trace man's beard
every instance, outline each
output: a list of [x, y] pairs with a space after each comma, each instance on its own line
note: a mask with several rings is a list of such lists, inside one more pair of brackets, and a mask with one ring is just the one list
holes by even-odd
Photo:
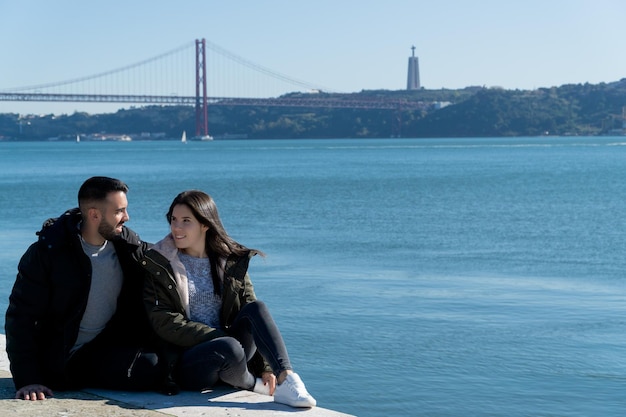
[[99, 226], [98, 229], [98, 233], [107, 240], [112, 240], [118, 236], [120, 234], [115, 231], [115, 227], [111, 226], [108, 222], [104, 221], [102, 221]]

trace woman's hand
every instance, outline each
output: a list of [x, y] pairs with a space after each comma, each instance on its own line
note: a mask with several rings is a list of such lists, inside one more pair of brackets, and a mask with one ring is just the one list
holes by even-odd
[[276, 376], [271, 372], [264, 372], [261, 377], [262, 380], [264, 385], [269, 386], [269, 395], [271, 396], [273, 395], [276, 388]]

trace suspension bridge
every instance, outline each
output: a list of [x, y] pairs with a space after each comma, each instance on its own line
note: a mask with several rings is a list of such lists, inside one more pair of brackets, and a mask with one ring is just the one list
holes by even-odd
[[[277, 106], [290, 107], [376, 109], [405, 110], [419, 107], [420, 103], [403, 100], [365, 99], [360, 100], [336, 94], [328, 96], [316, 93], [323, 91], [334, 92], [326, 88], [293, 78], [257, 64], [233, 53], [205, 39], [197, 39], [184, 45], [151, 58], [97, 74], [55, 82], [0, 89], [0, 101], [79, 102], [178, 105], [195, 106], [197, 136], [208, 136], [208, 106]], [[296, 92], [304, 94], [288, 94]], [[192, 70], [190, 62], [194, 63]]]

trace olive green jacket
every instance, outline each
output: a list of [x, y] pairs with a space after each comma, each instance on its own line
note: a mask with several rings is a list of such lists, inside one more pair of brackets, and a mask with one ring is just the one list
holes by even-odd
[[[247, 271], [250, 259], [257, 253], [251, 250], [247, 256], [230, 255], [227, 259], [223, 259], [218, 269], [223, 285], [220, 318], [222, 329], [216, 329], [202, 323], [190, 320], [188, 286], [186, 272], [178, 257], [178, 253], [170, 234], [147, 252], [140, 262], [146, 272], [144, 284], [144, 304], [153, 328], [159, 337], [169, 344], [168, 361], [173, 363], [179, 358], [171, 352], [180, 352], [205, 341], [228, 335], [228, 330], [238, 313], [245, 304], [256, 300], [255, 292]], [[252, 373], [259, 377], [263, 372], [271, 372], [271, 369], [258, 352], [247, 365]], [[170, 363], [170, 367], [176, 364]]]

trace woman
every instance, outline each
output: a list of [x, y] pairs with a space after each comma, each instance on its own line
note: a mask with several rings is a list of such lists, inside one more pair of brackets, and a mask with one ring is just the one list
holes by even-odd
[[265, 304], [257, 300], [247, 270], [251, 257], [262, 252], [247, 248], [233, 240], [225, 231], [212, 198], [202, 191], [191, 190], [180, 193], [173, 201], [166, 216], [170, 225], [171, 233], [153, 247], [141, 262], [148, 273], [145, 283], [144, 299], [152, 325], [159, 336], [177, 349], [170, 361], [173, 379], [185, 389], [200, 390], [212, 387], [220, 380], [235, 387], [275, 396], [273, 401], [296, 407], [313, 407], [317, 402], [307, 391], [299, 376], [294, 373], [281, 335]]

